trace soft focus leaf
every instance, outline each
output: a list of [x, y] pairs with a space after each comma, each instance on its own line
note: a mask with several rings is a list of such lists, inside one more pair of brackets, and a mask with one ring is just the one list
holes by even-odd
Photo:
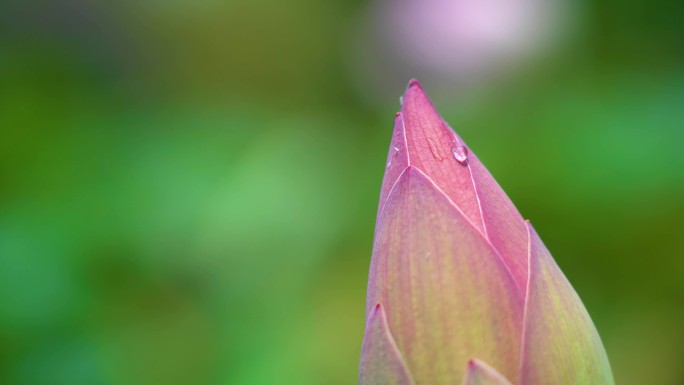
[[493, 368], [480, 360], [475, 359], [471, 359], [468, 363], [466, 374], [463, 381], [463, 385], [511, 385], [510, 382]]
[[397, 348], [389, 329], [388, 328], [386, 316], [381, 304], [377, 304], [372, 311], [368, 319], [362, 349], [360, 373], [360, 385], [415, 385], [400, 353]]
[[375, 304], [382, 303], [388, 313], [388, 324], [417, 384], [456, 384], [463, 380], [464, 370], [463, 363], [474, 356], [480, 357], [495, 366], [509, 378], [518, 378], [518, 361], [522, 323], [523, 297], [501, 260], [483, 236], [435, 184], [418, 168], [409, 166], [399, 178], [389, 194], [378, 220], [369, 280], [367, 314], [371, 313]]
[[527, 293], [523, 342], [521, 377], [520, 383], [526, 385], [610, 385], [614, 383], [607, 357], [597, 332], [588, 314], [581, 301], [530, 224], [528, 222], [529, 246], [529, 274], [530, 278]]

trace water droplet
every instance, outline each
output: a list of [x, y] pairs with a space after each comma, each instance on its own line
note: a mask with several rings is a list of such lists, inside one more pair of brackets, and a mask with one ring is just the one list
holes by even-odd
[[456, 144], [451, 148], [454, 158], [462, 165], [466, 165], [467, 163], [468, 153], [468, 149], [464, 146], [460, 144]]
[[400, 105], [401, 106], [403, 106], [403, 96], [401, 96], [399, 97]]
[[386, 167], [386, 168], [390, 168], [391, 165], [393, 160], [397, 155], [399, 151], [399, 148], [397, 147], [393, 147], [392, 150], [392, 155], [391, 155]]
[[438, 160], [438, 161], [442, 161], [443, 157], [440, 152], [438, 147], [434, 140], [430, 139], [427, 139], [430, 150], [434, 158]]

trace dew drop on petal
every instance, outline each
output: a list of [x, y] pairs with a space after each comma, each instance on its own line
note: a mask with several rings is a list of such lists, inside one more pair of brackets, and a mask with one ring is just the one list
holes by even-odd
[[468, 149], [464, 146], [459, 144], [455, 144], [451, 149], [454, 157], [461, 165], [467, 165]]

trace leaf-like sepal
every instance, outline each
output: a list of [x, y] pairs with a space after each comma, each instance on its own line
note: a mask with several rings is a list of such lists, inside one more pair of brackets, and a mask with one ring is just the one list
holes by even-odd
[[528, 221], [529, 251], [529, 278], [526, 302], [521, 372], [521, 385], [610, 385], [614, 384], [607, 357], [596, 329], [580, 299], [553, 259], [533, 228]]
[[362, 349], [359, 381], [360, 385], [415, 385], [410, 373], [406, 367], [400, 352], [398, 350], [387, 324], [386, 314], [381, 304], [377, 304], [372, 311], [368, 319]]

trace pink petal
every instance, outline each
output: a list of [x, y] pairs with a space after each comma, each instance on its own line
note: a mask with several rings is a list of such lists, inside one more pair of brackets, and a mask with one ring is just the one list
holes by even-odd
[[526, 302], [521, 369], [521, 384], [528, 385], [613, 385], [613, 380], [607, 357], [597, 332], [587, 312], [578, 296], [567, 280], [530, 224], [528, 222], [529, 246], [529, 279]]
[[393, 135], [390, 145], [385, 173], [381, 190], [380, 198], [379, 211], [383, 207], [392, 188], [397, 181], [399, 177], [409, 165], [409, 153], [406, 144], [404, 125], [403, 118], [401, 113], [397, 113], [395, 117]]
[[467, 371], [463, 381], [463, 385], [511, 385], [511, 383], [493, 368], [480, 360], [475, 359], [471, 359], [468, 363]]
[[410, 166], [399, 177], [379, 214], [369, 280], [367, 313], [371, 313], [376, 303], [382, 303], [387, 310], [389, 327], [394, 333], [398, 347], [418, 384], [454, 384], [462, 380], [465, 369], [459, 364], [474, 356], [481, 357], [494, 365], [509, 378], [517, 378], [522, 324], [523, 297], [500, 258], [488, 242], [443, 191], [418, 168]]
[[473, 177], [473, 181], [480, 203], [486, 236], [499, 253], [513, 276], [516, 284], [525, 292], [527, 280], [527, 232], [524, 220], [509, 198], [477, 157], [471, 152], [468, 163]]
[[401, 113], [402, 126], [395, 126], [395, 131], [399, 128], [403, 129], [403, 133], [395, 136], [402, 144], [407, 153], [408, 165], [412, 165], [420, 169], [434, 181], [462, 211], [475, 227], [482, 231], [483, 227], [479, 206], [473, 186], [469, 168], [465, 167], [455, 160], [451, 149], [456, 143], [454, 133], [446, 124], [434, 107], [430, 100], [416, 80], [411, 80], [403, 98]]
[[[384, 205], [390, 190], [403, 170], [408, 166], [414, 166], [424, 172], [449, 198], [462, 212], [472, 225], [488, 239], [497, 251], [512, 275], [518, 287], [524, 292], [527, 280], [527, 239], [524, 221], [513, 204], [472, 151], [441, 117], [418, 82], [412, 79], [404, 95], [401, 111], [396, 118], [380, 200], [380, 209]], [[468, 152], [467, 162], [459, 162], [452, 153], [456, 146], [465, 147]]]
[[361, 356], [360, 377], [359, 385], [415, 385], [415, 384], [394, 341], [387, 324], [386, 316], [381, 304], [377, 304], [372, 311], [367, 322]]

